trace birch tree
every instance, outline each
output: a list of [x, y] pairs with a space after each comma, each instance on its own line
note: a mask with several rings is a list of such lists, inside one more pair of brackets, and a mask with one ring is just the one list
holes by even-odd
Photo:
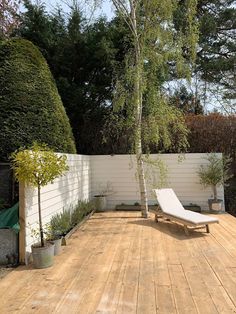
[[[177, 128], [184, 128], [183, 118], [177, 109], [169, 106], [162, 90], [163, 82], [168, 79], [170, 72], [176, 76], [190, 78], [191, 66], [195, 59], [195, 53], [198, 36], [198, 30], [195, 18], [196, 12], [197, 0], [184, 0], [183, 12], [186, 16], [184, 27], [177, 30], [174, 27], [174, 14], [178, 7], [179, 1], [173, 0], [111, 0], [116, 10], [119, 17], [123, 19], [129, 30], [131, 44], [131, 48], [126, 56], [125, 64], [125, 68], [122, 75], [117, 79], [116, 88], [114, 96], [114, 104], [118, 109], [121, 108], [126, 111], [126, 119], [133, 129], [133, 134], [134, 152], [136, 156], [141, 205], [142, 217], [148, 217], [148, 203], [144, 165], [146, 157], [143, 153], [143, 146], [145, 142], [154, 143], [162, 140], [164, 148], [171, 144], [171, 126]], [[187, 144], [185, 140], [179, 146]]]

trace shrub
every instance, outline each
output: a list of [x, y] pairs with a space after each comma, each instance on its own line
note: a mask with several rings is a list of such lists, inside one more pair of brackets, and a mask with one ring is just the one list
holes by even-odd
[[71, 215], [69, 210], [63, 210], [63, 212], [61, 213], [53, 215], [50, 222], [51, 228], [51, 232], [55, 235], [65, 235], [72, 227], [71, 219]]
[[53, 78], [46, 62], [41, 53], [31, 42], [21, 39], [12, 39], [0, 43], [0, 109], [0, 160], [7, 160], [11, 153], [20, 147], [31, 145], [35, 141], [48, 144], [49, 147], [59, 152], [72, 153], [76, 152], [72, 133], [68, 118], [59, 95]]
[[50, 225], [48, 228], [53, 236], [56, 237], [60, 235], [65, 235], [70, 229], [76, 225], [87, 215], [94, 209], [94, 205], [92, 201], [88, 202], [86, 201], [79, 201], [75, 208], [72, 210], [71, 208], [67, 210], [64, 210], [62, 213], [56, 214], [51, 218]]
[[82, 220], [84, 216], [88, 215], [94, 208], [94, 206], [93, 202], [79, 201], [77, 205], [72, 213], [71, 220], [73, 225], [75, 225], [79, 223]]
[[225, 116], [221, 114], [217, 113], [213, 113], [208, 115], [188, 115], [186, 118], [186, 122], [188, 127], [190, 131], [188, 139], [190, 145], [189, 152], [196, 153], [200, 153], [221, 152], [234, 158], [236, 151], [236, 116], [234, 115]]

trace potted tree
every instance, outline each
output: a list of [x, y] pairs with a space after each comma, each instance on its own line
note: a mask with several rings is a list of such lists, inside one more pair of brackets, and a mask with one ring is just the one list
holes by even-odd
[[217, 190], [217, 186], [224, 185], [227, 180], [232, 177], [230, 174], [229, 168], [231, 160], [229, 157], [221, 158], [214, 153], [210, 153], [206, 158], [209, 164], [205, 165], [201, 165], [199, 169], [198, 174], [200, 178], [200, 183], [205, 187], [209, 186], [212, 188], [213, 194], [213, 199], [209, 199], [208, 201], [209, 209], [219, 211], [223, 209], [223, 200], [219, 199], [218, 200]]
[[33, 263], [36, 268], [45, 268], [50, 266], [53, 264], [54, 248], [54, 244], [50, 242], [45, 241], [42, 218], [41, 203], [41, 188], [46, 185], [53, 182], [56, 178], [60, 177], [68, 168], [66, 161], [66, 156], [59, 156], [44, 144], [34, 143], [28, 150], [22, 149], [12, 154], [12, 163], [16, 179], [25, 184], [37, 188], [38, 202], [39, 233], [40, 237], [40, 242], [36, 243], [31, 246], [32, 250]]

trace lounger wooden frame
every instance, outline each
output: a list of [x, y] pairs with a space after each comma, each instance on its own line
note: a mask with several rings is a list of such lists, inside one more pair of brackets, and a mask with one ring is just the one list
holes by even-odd
[[220, 223], [215, 221], [209, 222], [207, 224], [199, 223], [192, 223], [181, 218], [178, 218], [169, 214], [164, 213], [160, 208], [156, 210], [151, 209], [150, 211], [154, 213], [155, 215], [155, 221], [158, 222], [158, 219], [161, 218], [167, 219], [168, 221], [172, 221], [180, 224], [183, 225], [184, 229], [186, 235], [189, 235], [189, 230], [199, 229], [206, 228], [206, 232], [209, 233], [210, 233], [210, 231], [209, 224], [216, 223]]

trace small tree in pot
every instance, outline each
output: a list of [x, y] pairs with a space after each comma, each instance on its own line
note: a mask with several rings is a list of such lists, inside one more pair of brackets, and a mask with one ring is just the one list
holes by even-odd
[[208, 202], [210, 210], [222, 210], [223, 206], [223, 201], [220, 199], [218, 199], [217, 188], [217, 186], [224, 185], [226, 181], [232, 177], [232, 175], [230, 175], [229, 166], [230, 168], [231, 159], [228, 157], [221, 158], [214, 153], [212, 153], [207, 156], [206, 160], [208, 161], [208, 165], [201, 165], [199, 169], [198, 174], [200, 178], [200, 182], [203, 186], [208, 187], [206, 186], [211, 186], [213, 193], [213, 199], [209, 199]]
[[[37, 268], [42, 268], [47, 267], [52, 265], [53, 262], [54, 248], [47, 250], [51, 243], [46, 243], [44, 237], [43, 225], [42, 221], [41, 198], [41, 188], [46, 185], [53, 182], [55, 179], [63, 175], [63, 174], [68, 168], [66, 161], [66, 156], [59, 156], [50, 149], [48, 148], [46, 144], [42, 144], [34, 143], [29, 149], [25, 150], [21, 149], [18, 151], [12, 154], [12, 160], [15, 176], [18, 181], [30, 186], [37, 188], [38, 200], [39, 234], [40, 232], [40, 244], [34, 245], [32, 247], [33, 259], [34, 263]], [[52, 257], [48, 256], [52, 253]], [[37, 253], [34, 256], [34, 251]], [[40, 258], [37, 260], [33, 258]], [[43, 255], [47, 253], [47, 256]]]

